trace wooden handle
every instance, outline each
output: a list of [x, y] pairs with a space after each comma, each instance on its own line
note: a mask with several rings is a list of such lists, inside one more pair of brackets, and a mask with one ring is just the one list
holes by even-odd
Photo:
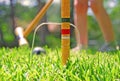
[[62, 44], [61, 42], [62, 50], [62, 63], [64, 66], [67, 62], [69, 56], [70, 50], [70, 0], [62, 0], [61, 7], [61, 14], [62, 20], [61, 33], [62, 34], [61, 36], [61, 40]]
[[24, 37], [27, 37], [30, 33], [35, 27], [41, 19], [46, 12], [47, 10], [50, 6], [53, 1], [54, 0], [50, 0], [42, 9], [36, 16], [33, 20], [28, 26], [25, 30], [24, 33]]

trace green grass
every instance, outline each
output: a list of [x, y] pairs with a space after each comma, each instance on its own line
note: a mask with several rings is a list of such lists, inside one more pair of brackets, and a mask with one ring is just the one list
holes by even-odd
[[69, 60], [66, 66], [62, 66], [61, 63], [61, 49], [58, 48], [54, 49], [55, 50], [45, 47], [47, 54], [35, 55], [31, 55], [31, 51], [30, 48], [15, 48], [9, 49], [11, 48], [0, 48], [0, 81], [120, 81], [120, 51], [119, 51], [115, 53], [102, 53], [96, 52], [92, 50], [84, 51], [73, 53], [71, 52]]

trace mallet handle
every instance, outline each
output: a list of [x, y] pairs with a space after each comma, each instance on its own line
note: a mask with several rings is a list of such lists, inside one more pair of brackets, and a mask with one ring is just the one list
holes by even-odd
[[62, 51], [62, 63], [64, 66], [67, 62], [69, 56], [70, 50], [70, 0], [60, 0], [62, 1], [61, 6], [61, 13], [62, 21], [61, 32], [62, 36], [61, 34], [61, 40], [62, 44], [61, 42], [62, 46], [61, 44], [62, 48], [61, 47]]
[[47, 10], [50, 6], [53, 1], [54, 0], [50, 0], [42, 9], [36, 16], [33, 20], [28, 26], [25, 30], [24, 33], [24, 37], [27, 37], [30, 33], [35, 27], [43, 16], [46, 12]]

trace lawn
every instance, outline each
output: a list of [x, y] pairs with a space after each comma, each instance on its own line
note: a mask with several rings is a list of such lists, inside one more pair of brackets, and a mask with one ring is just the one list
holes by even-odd
[[83, 51], [77, 52], [75, 53], [71, 52], [70, 57], [66, 66], [62, 66], [61, 63], [61, 49], [59, 48], [53, 49], [46, 47], [45, 46], [46, 52], [46, 54], [37, 55], [33, 55], [31, 54], [31, 50], [32, 49], [23, 47], [24, 48], [11, 48], [13, 49], [7, 48], [0, 48], [0, 81], [120, 81], [120, 51], [118, 51], [114, 53], [102, 53], [92, 50]]

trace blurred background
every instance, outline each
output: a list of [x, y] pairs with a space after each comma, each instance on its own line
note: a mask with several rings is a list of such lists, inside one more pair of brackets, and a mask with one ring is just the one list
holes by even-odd
[[[14, 47], [18, 46], [17, 39], [14, 33], [14, 29], [18, 26], [20, 26], [24, 28], [25, 29], [31, 22], [36, 15], [46, 3], [49, 0], [0, 0], [0, 47]], [[60, 47], [61, 45], [60, 30], [60, 26], [58, 25], [54, 25], [50, 24], [52, 25], [45, 25], [41, 28], [38, 30], [35, 41], [35, 46], [47, 46], [53, 48]], [[118, 44], [120, 43], [120, 0], [104, 0], [104, 5], [111, 19]], [[100, 46], [104, 41], [102, 34], [99, 28], [99, 26], [93, 14], [89, 8], [88, 15], [88, 22], [89, 40], [89, 45], [92, 46]], [[47, 12], [39, 23], [39, 24], [43, 22], [61, 22], [61, 17], [60, 4], [60, 0], [54, 0], [54, 1]], [[75, 28], [71, 27], [71, 48], [75, 46], [76, 44], [76, 42], [74, 33], [74, 29]], [[73, 0], [71, 0], [71, 23], [75, 24], [74, 23], [73, 21], [74, 16], [73, 9]], [[32, 42], [33, 36], [33, 31], [27, 38], [27, 40], [29, 41], [30, 47]]]

